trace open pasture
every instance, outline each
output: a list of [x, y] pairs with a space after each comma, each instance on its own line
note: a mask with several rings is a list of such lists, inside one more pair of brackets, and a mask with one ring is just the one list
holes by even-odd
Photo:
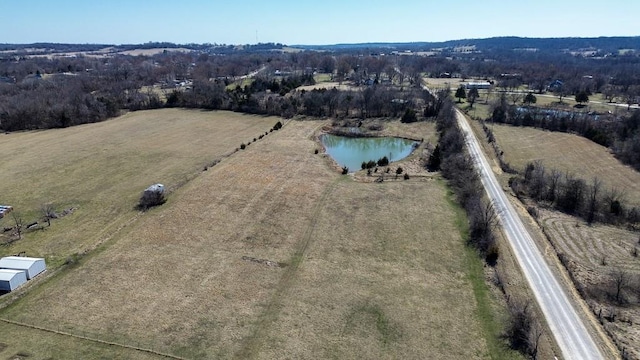
[[529, 161], [541, 160], [548, 170], [553, 168], [572, 174], [590, 183], [595, 176], [603, 181], [606, 191], [615, 188], [623, 192], [627, 203], [636, 206], [640, 205], [640, 173], [618, 161], [606, 148], [578, 135], [558, 132], [553, 132], [524, 127], [516, 127], [504, 125], [489, 125], [492, 130], [499, 145], [504, 152], [505, 160], [517, 169], [522, 170]]
[[[72, 213], [61, 218], [52, 220], [50, 228], [40, 219], [45, 229], [25, 232], [22, 239], [0, 248], [0, 254], [12, 254], [24, 251], [27, 255], [46, 257], [50, 267], [59, 264], [72, 254], [84, 252], [109, 237], [118, 229], [133, 221], [139, 213], [134, 208], [143, 189], [154, 183], [162, 183], [171, 191], [201, 173], [204, 167], [234, 151], [243, 142], [247, 142], [269, 130], [279, 120], [275, 118], [242, 115], [234, 113], [165, 109], [132, 113], [104, 122], [54, 130], [21, 132], [0, 135], [0, 203], [13, 206], [15, 212], [28, 224], [41, 218], [39, 211], [42, 204], [52, 203], [57, 213], [73, 208]], [[0, 227], [15, 226], [11, 215], [0, 220]], [[11, 240], [9, 233], [0, 233], [0, 241], [5, 242]]]
[[[76, 267], [30, 291], [24, 298], [0, 312], [0, 318], [122, 345], [145, 348], [185, 358], [276, 358], [286, 354], [293, 358], [423, 358], [452, 359], [489, 357], [485, 328], [478, 314], [477, 301], [471, 279], [483, 270], [468, 264], [470, 253], [461, 237], [456, 212], [450, 205], [443, 182], [421, 178], [398, 182], [360, 183], [335, 171], [326, 155], [314, 154], [317, 133], [328, 121], [292, 121], [278, 131], [227, 158], [173, 192], [169, 202], [140, 216], [139, 220], [115, 236], [104, 249], [81, 260]], [[39, 331], [21, 327], [29, 339], [5, 341], [11, 350], [22, 349], [42, 358], [55, 354], [55, 347], [38, 338]], [[109, 352], [96, 346], [95, 358], [109, 357]], [[427, 123], [421, 137], [430, 138], [433, 126]], [[136, 358], [128, 353], [121, 357]]]

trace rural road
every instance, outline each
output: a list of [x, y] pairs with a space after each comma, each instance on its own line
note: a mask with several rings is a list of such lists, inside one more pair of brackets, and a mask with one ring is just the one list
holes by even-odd
[[477, 168], [489, 199], [493, 202], [501, 224], [508, 239], [515, 255], [554, 336], [562, 352], [564, 359], [578, 359], [582, 360], [597, 359], [605, 359], [571, 303], [563, 288], [554, 275], [501, 187], [480, 147], [479, 143], [464, 115], [456, 109], [457, 121], [464, 135], [467, 146]]

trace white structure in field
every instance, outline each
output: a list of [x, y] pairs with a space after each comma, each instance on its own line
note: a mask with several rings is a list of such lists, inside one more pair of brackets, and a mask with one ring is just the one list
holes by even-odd
[[147, 192], [151, 193], [156, 193], [163, 194], [165, 190], [164, 185], [159, 183], [149, 186], [144, 192], [147, 193]]
[[470, 89], [474, 88], [479, 89], [487, 89], [491, 88], [491, 83], [489, 82], [469, 82], [465, 85], [466, 89]]
[[7, 291], [9, 292], [14, 290], [18, 287], [27, 282], [26, 272], [20, 270], [0, 269], [0, 291]]
[[34, 277], [44, 271], [45, 271], [46, 267], [45, 260], [42, 258], [20, 257], [16, 256], [10, 256], [8, 257], [4, 257], [0, 259], [0, 269], [8, 269], [15, 270], [24, 271], [28, 280], [32, 279]]

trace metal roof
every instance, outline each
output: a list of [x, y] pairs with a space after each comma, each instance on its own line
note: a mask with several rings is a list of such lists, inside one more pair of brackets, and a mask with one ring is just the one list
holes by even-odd
[[24, 273], [24, 271], [22, 270], [1, 269], [0, 269], [0, 281], [10, 281], [13, 277], [19, 273]]
[[5, 267], [13, 268], [14, 267], [22, 268], [26, 266], [27, 267], [38, 261], [42, 261], [45, 259], [40, 258], [22, 257], [12, 256], [7, 257], [0, 258], [0, 268]]

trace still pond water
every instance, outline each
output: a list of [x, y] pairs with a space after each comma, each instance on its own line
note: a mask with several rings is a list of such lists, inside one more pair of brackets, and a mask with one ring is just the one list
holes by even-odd
[[371, 160], [376, 161], [385, 156], [391, 161], [398, 161], [410, 155], [414, 147], [418, 143], [414, 141], [400, 138], [388, 137], [346, 137], [327, 134], [321, 136], [321, 141], [325, 148], [327, 153], [341, 166], [345, 166], [349, 168], [349, 172], [354, 172], [360, 170], [362, 162], [366, 162]]

